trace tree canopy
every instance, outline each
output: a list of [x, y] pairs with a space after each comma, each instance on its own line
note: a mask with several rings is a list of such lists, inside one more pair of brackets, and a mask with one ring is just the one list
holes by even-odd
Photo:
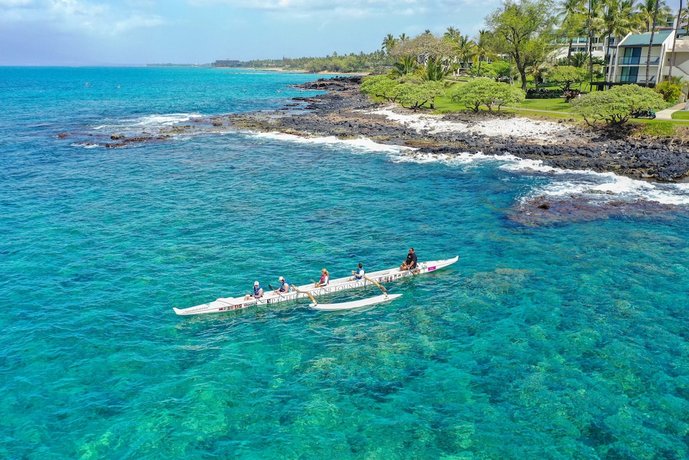
[[607, 91], [597, 91], [582, 97], [573, 103], [574, 111], [582, 115], [589, 125], [601, 121], [608, 125], [620, 125], [626, 123], [634, 114], [662, 109], [667, 105], [662, 96], [651, 89], [633, 85], [619, 85]]
[[526, 81], [527, 67], [543, 63], [553, 37], [552, 30], [555, 17], [551, 14], [552, 4], [549, 0], [541, 1], [523, 0], [518, 3], [509, 0], [504, 3], [503, 7], [495, 11], [487, 18], [487, 22], [493, 31], [495, 39], [495, 46], [498, 51], [509, 55], [514, 62], [520, 75], [522, 89], [526, 90]]

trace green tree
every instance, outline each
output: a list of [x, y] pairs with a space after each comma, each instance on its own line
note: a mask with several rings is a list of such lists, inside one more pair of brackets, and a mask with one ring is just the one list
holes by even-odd
[[556, 84], [562, 87], [563, 92], [569, 90], [572, 84], [582, 83], [586, 78], [586, 73], [583, 69], [572, 66], [555, 66], [548, 74], [547, 78], [548, 82]]
[[389, 56], [391, 52], [394, 48], [397, 43], [397, 39], [391, 34], [387, 34], [384, 39], [382, 43], [382, 50]]
[[[602, 20], [606, 39], [605, 44], [605, 56], [609, 55], [609, 45], [612, 37], [622, 37], [626, 35], [630, 32], [638, 30], [638, 23], [633, 13], [634, 9], [634, 0], [603, 0], [603, 9]], [[605, 63], [606, 71], [606, 79], [610, 79], [607, 69], [608, 65], [607, 59]]]
[[567, 59], [571, 58], [571, 52], [573, 40], [583, 35], [586, 17], [585, 13], [584, 0], [563, 0], [559, 7], [559, 16], [561, 19], [560, 34], [568, 40], [568, 46]]
[[407, 82], [397, 85], [393, 91], [395, 100], [402, 106], [413, 110], [417, 110], [426, 106], [433, 108], [435, 98], [443, 94], [444, 90], [442, 83], [437, 81], [427, 81], [422, 83], [412, 82]]
[[370, 96], [377, 98], [381, 98], [390, 101], [394, 103], [395, 89], [399, 84], [398, 80], [393, 79], [386, 75], [376, 75], [374, 76], [368, 76], [364, 78], [360, 86], [360, 91]]
[[[644, 0], [639, 5], [639, 15], [646, 25], [647, 29], [651, 33], [649, 43], [651, 46], [654, 39], [656, 26], [659, 15], [668, 15], [668, 9], [663, 0]], [[652, 46], [648, 47], [645, 71], [646, 79], [646, 84], [647, 86], [650, 82], [649, 74], [650, 68]]]
[[676, 103], [681, 93], [682, 89], [682, 84], [670, 81], [662, 81], [653, 89], [662, 96], [665, 101], [671, 103]]
[[455, 102], [462, 104], [473, 111], [478, 112], [481, 106], [485, 106], [491, 113], [494, 107], [499, 111], [502, 106], [506, 104], [514, 104], [522, 102], [525, 98], [525, 92], [506, 83], [500, 83], [488, 78], [476, 78], [465, 84], [456, 86], [450, 93], [451, 99]]
[[479, 30], [479, 33], [475, 42], [475, 54], [477, 62], [478, 70], [478, 74], [481, 75], [481, 66], [483, 61], [485, 61], [492, 55], [491, 50], [491, 45], [490, 45], [492, 36], [491, 32], [487, 30]]
[[475, 43], [469, 37], [468, 35], [462, 35], [458, 29], [451, 27], [449, 27], [443, 36], [443, 39], [450, 44], [452, 52], [459, 62], [461, 68], [466, 68], [471, 59], [476, 54]]
[[670, 10], [664, 0], [641, 0], [639, 4], [637, 5], [636, 20], [643, 24], [643, 30], [651, 33], [657, 23], [659, 17], [664, 17], [668, 15]]
[[440, 58], [433, 57], [429, 57], [426, 63], [424, 70], [423, 79], [429, 81], [440, 81], [444, 79], [450, 72], [449, 68], [445, 66]]
[[522, 0], [518, 3], [507, 0], [502, 7], [490, 15], [487, 19], [488, 26], [493, 29], [496, 39], [497, 50], [509, 55], [513, 60], [521, 78], [521, 89], [526, 90], [526, 73], [528, 67], [538, 65], [544, 61], [551, 41], [552, 33], [553, 18], [551, 14], [551, 4], [549, 0], [541, 2], [530, 0]]
[[607, 91], [596, 91], [582, 97], [573, 103], [574, 111], [582, 115], [587, 123], [592, 126], [597, 122], [601, 121], [610, 126], [616, 126], [626, 123], [633, 114], [639, 112], [660, 110], [666, 106], [662, 96], [651, 89], [641, 87], [637, 85], [619, 85]]
[[394, 63], [393, 68], [394, 73], [400, 76], [406, 75], [414, 71], [417, 66], [417, 62], [414, 56], [407, 55], [405, 56], [401, 56], [398, 61]]

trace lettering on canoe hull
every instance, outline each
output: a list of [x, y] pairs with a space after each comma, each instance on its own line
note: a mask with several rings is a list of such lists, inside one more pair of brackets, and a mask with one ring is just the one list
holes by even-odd
[[[297, 299], [298, 297], [307, 297], [300, 293], [291, 293], [278, 296], [268, 297], [258, 300], [252, 300], [245, 302], [223, 306], [217, 309], [218, 312], [238, 310], [257, 305], [258, 304], [273, 304]], [[309, 292], [315, 296], [323, 295], [371, 285], [367, 280], [358, 280], [340, 284], [330, 285], [315, 289], [310, 289]], [[385, 283], [394, 281], [424, 271], [428, 272], [436, 270], [437, 266], [428, 267], [423, 270], [417, 270], [411, 273], [407, 271], [399, 272], [394, 272], [389, 274], [376, 277], [376, 281], [380, 283]]]

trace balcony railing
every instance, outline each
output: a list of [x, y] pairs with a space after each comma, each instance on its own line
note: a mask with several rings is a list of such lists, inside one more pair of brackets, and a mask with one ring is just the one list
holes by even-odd
[[633, 83], [647, 85], [653, 85], [655, 82], [655, 76], [653, 76], [649, 79], [645, 79], [641, 78], [638, 76], [621, 76], [619, 80], [620, 83]]
[[[621, 65], [646, 65], [647, 61], [646, 57], [620, 57], [618, 64]], [[648, 62], [652, 65], [658, 65], [660, 61], [660, 57], [652, 57]]]

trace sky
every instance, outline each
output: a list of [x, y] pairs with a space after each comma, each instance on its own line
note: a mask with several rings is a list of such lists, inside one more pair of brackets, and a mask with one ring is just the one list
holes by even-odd
[[398, 36], [401, 32], [413, 37], [427, 29], [441, 35], [450, 25], [473, 37], [483, 26], [485, 17], [502, 3], [498, 0], [158, 0], [0, 0], [0, 65], [135, 65], [159, 63], [204, 64], [220, 59], [266, 59], [288, 57], [321, 56], [380, 49], [383, 38], [389, 33]]

